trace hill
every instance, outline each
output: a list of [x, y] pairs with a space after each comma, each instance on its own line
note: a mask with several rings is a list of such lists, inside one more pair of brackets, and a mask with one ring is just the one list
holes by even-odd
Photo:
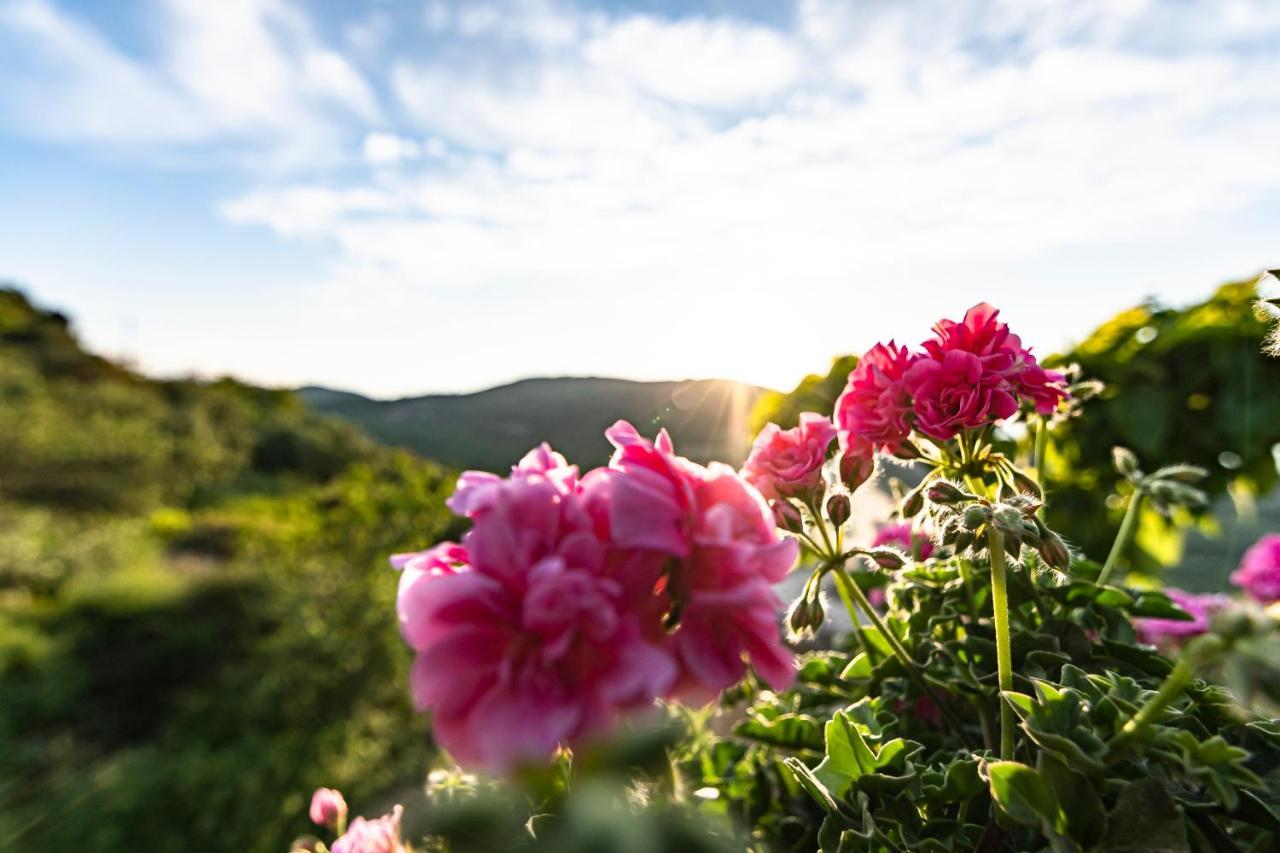
[[703, 463], [715, 459], [737, 465], [746, 456], [749, 413], [766, 389], [725, 380], [642, 382], [605, 378], [563, 378], [529, 379], [471, 394], [426, 396], [381, 401], [348, 392], [316, 387], [301, 388], [298, 395], [317, 412], [342, 417], [385, 444], [407, 448], [452, 467], [500, 471], [514, 463], [532, 446], [544, 440], [584, 467], [602, 464], [611, 452], [602, 431], [620, 418], [631, 421], [647, 434], [666, 426], [681, 453]]

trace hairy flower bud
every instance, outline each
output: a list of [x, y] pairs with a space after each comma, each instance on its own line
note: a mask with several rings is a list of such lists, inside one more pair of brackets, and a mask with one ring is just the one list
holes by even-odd
[[866, 552], [866, 555], [876, 563], [880, 567], [889, 571], [895, 571], [902, 568], [905, 564], [905, 560], [901, 554], [896, 550], [885, 548], [876, 548]]
[[806, 596], [802, 595], [793, 602], [787, 616], [787, 621], [792, 633], [799, 636], [807, 632], [809, 625], [809, 603]]
[[1038, 482], [1023, 472], [1015, 468], [1012, 474], [1014, 485], [1022, 492], [1026, 494], [1032, 495], [1038, 500], [1042, 500], [1043, 496], [1042, 488]]
[[1064, 541], [1054, 532], [1042, 526], [1040, 530], [1039, 552], [1046, 565], [1058, 571], [1065, 572], [1070, 568], [1070, 553]]
[[1112, 456], [1115, 469], [1123, 476], [1131, 479], [1141, 475], [1136, 455], [1127, 448], [1117, 446], [1112, 448]]
[[965, 509], [962, 518], [963, 524], [966, 529], [970, 531], [976, 531], [983, 525], [990, 521], [992, 517], [992, 511], [990, 507], [982, 504], [973, 504]]
[[967, 500], [971, 500], [975, 497], [967, 493], [951, 482], [944, 480], [939, 480], [932, 484], [927, 491], [928, 498], [933, 504], [946, 505], [955, 504]]
[[849, 519], [851, 512], [851, 504], [848, 496], [841, 494], [835, 494], [827, 502], [826, 507], [827, 515], [830, 521], [835, 527], [839, 528]]
[[859, 453], [850, 448], [842, 453], [838, 466], [838, 470], [841, 481], [850, 492], [855, 491], [874, 474], [875, 465], [874, 455], [869, 453]]
[[784, 499], [774, 500], [771, 506], [776, 525], [781, 529], [793, 533], [802, 532], [804, 525], [803, 518], [799, 510], [789, 501]]

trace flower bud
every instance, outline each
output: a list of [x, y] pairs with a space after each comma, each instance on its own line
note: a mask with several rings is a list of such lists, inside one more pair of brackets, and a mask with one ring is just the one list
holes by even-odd
[[804, 526], [802, 514], [790, 501], [784, 499], [774, 500], [771, 506], [776, 524], [780, 529], [793, 533], [802, 532]]
[[349, 809], [342, 794], [338, 790], [321, 787], [314, 792], [309, 811], [310, 820], [317, 825], [337, 831], [340, 824], [344, 823]]
[[947, 505], [973, 499], [974, 496], [968, 494], [951, 482], [944, 480], [939, 480], [931, 485], [927, 492], [929, 500], [934, 504]]
[[876, 563], [880, 567], [889, 571], [895, 571], [902, 568], [905, 564], [905, 560], [901, 553], [893, 549], [885, 548], [877, 548], [866, 552], [866, 555]]
[[839, 461], [838, 468], [839, 477], [847, 490], [853, 492], [871, 477], [875, 469], [875, 459], [872, 453], [858, 453], [851, 449], [843, 452]]
[[1131, 479], [1140, 475], [1137, 457], [1133, 452], [1126, 448], [1117, 446], [1112, 448], [1112, 453], [1113, 463], [1117, 471], [1123, 476]]
[[914, 489], [903, 501], [900, 508], [900, 515], [904, 518], [910, 518], [919, 514], [923, 508], [924, 502], [924, 497], [920, 489]]
[[965, 529], [972, 531], [976, 531], [983, 525], [990, 521], [992, 517], [992, 511], [990, 507], [980, 504], [973, 504], [966, 508], [963, 514], [962, 519]]
[[827, 515], [830, 521], [835, 527], [839, 528], [849, 519], [851, 512], [851, 504], [848, 496], [841, 494], [835, 494], [827, 502], [826, 507]]
[[972, 547], [976, 540], [973, 532], [966, 530], [961, 530], [956, 535], [953, 545], [955, 553], [962, 553]]
[[1021, 536], [1024, 530], [1022, 513], [1016, 508], [1002, 505], [994, 510], [992, 516], [992, 523], [1007, 536]]
[[815, 630], [821, 627], [825, 619], [825, 607], [822, 601], [822, 596], [817, 594], [809, 603], [809, 625], [811, 630]]
[[1040, 531], [1039, 553], [1044, 561], [1049, 567], [1061, 572], [1067, 571], [1070, 566], [1070, 553], [1064, 541], [1053, 531], [1042, 527]]
[[809, 626], [810, 610], [806, 595], [802, 595], [793, 602], [787, 617], [788, 624], [793, 634], [799, 636], [807, 632]]
[[1035, 480], [1023, 472], [1015, 468], [1013, 471], [1013, 478], [1014, 484], [1022, 493], [1032, 495], [1039, 500], [1043, 498], [1043, 492], [1039, 483]]

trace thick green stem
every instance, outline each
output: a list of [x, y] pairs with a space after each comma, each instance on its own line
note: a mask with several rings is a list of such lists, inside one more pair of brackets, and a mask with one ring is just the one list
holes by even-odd
[[1139, 488], [1133, 494], [1110, 552], [1096, 581], [1099, 586], [1106, 583], [1118, 562], [1119, 558], [1132, 539], [1135, 532], [1140, 507], [1145, 493]]
[[[1007, 593], [1007, 573], [1003, 534], [993, 526], [988, 525], [988, 547], [990, 559], [993, 618], [996, 634], [998, 683], [1002, 693], [1013, 689], [1009, 611]], [[1000, 702], [1000, 755], [1002, 760], [1012, 760], [1014, 756], [1015, 721], [1013, 709], [1002, 696]]]

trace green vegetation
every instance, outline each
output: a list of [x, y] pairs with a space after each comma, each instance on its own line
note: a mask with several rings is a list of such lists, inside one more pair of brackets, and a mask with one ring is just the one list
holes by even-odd
[[15, 290], [0, 290], [0, 739], [0, 850], [281, 850], [306, 827], [305, 798], [319, 784], [338, 785], [366, 802], [404, 785], [419, 786], [432, 749], [424, 720], [411, 712], [405, 689], [408, 658], [391, 617], [396, 586], [385, 557], [394, 550], [437, 540], [450, 522], [442, 503], [453, 482], [447, 471], [399, 451], [380, 449], [349, 425], [313, 414], [292, 394], [236, 383], [154, 382], [82, 350], [63, 316], [35, 309]]

